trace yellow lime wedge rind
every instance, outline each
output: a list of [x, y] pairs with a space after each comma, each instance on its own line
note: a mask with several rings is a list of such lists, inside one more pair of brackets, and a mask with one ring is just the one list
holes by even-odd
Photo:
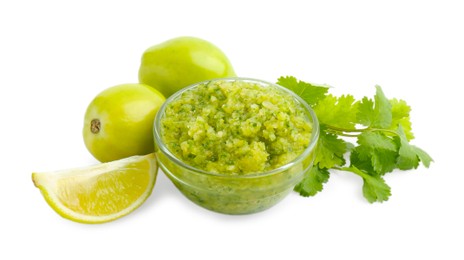
[[32, 179], [35, 186], [39, 188], [46, 201], [58, 214], [67, 219], [82, 223], [103, 223], [112, 221], [120, 218], [132, 212], [143, 204], [150, 195], [155, 185], [158, 167], [154, 153], [142, 156], [134, 156], [114, 161], [86, 167], [50, 172], [36, 172], [32, 173]]

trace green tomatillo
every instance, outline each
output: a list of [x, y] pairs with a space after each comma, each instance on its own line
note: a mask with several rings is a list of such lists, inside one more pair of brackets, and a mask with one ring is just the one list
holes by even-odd
[[161, 92], [166, 98], [181, 89], [194, 83], [206, 80], [217, 78], [234, 77], [236, 75], [230, 61], [220, 49], [211, 43], [202, 39], [191, 37], [178, 37], [148, 48], [143, 54], [139, 71], [139, 81], [155, 88]]
[[156, 113], [164, 102], [165, 98], [159, 91], [147, 85], [141, 84], [122, 84], [107, 89], [98, 94], [91, 102], [86, 110], [83, 131], [83, 135], [86, 147], [95, 158], [101, 162], [106, 162], [124, 158], [135, 155], [144, 155], [154, 151], [154, 142], [152, 133], [154, 120]]

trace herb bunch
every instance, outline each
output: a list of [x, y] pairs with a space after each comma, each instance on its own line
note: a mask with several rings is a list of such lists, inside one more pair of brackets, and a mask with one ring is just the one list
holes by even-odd
[[376, 92], [373, 98], [365, 97], [358, 101], [351, 95], [343, 95], [338, 97], [328, 93], [329, 87], [304, 82], [290, 76], [279, 78], [277, 83], [293, 91], [311, 106], [316, 113], [320, 126], [320, 134], [316, 148], [314, 165], [310, 171], [306, 172], [303, 179], [294, 189], [302, 196], [314, 196], [323, 189], [323, 185], [329, 180], [330, 170], [336, 170], [354, 173], [363, 179], [363, 195], [370, 203], [387, 201], [391, 194], [391, 189], [384, 180], [384, 175], [395, 170], [407, 170], [416, 169], [421, 163], [427, 168], [433, 160], [425, 151], [409, 143], [414, 137], [411, 126], [410, 115], [411, 109], [404, 100], [386, 98], [380, 86], [376, 86]]

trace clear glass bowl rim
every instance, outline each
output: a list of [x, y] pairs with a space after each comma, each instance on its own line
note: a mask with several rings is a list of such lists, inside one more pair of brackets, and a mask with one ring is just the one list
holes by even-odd
[[[316, 114], [308, 104], [299, 96], [290, 90], [277, 84], [258, 79], [243, 77], [230, 77], [226, 78], [219, 78], [197, 82], [178, 91], [166, 99], [160, 108], [155, 118], [153, 130], [154, 140], [158, 149], [169, 159], [179, 166], [200, 174], [235, 179], [263, 177], [272, 175], [286, 170], [301, 162], [303, 160], [308, 157], [310, 153], [314, 150], [318, 140], [319, 134], [319, 123]], [[183, 94], [183, 93], [192, 89], [199, 85], [216, 81], [243, 81], [255, 83], [262, 85], [271, 86], [275, 87], [283, 91], [288, 93], [301, 104], [306, 111], [310, 114], [312, 122], [312, 130], [310, 142], [307, 148], [298, 156], [286, 164], [274, 169], [267, 171], [241, 175], [236, 175], [224, 174], [213, 172], [209, 172], [192, 166], [185, 163], [170, 152], [163, 142], [160, 135], [161, 125], [161, 119], [168, 104]]]

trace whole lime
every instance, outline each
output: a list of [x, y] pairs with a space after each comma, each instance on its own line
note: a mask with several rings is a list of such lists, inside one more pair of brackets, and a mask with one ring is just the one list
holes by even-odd
[[102, 162], [107, 162], [135, 155], [144, 155], [154, 151], [154, 144], [152, 131], [155, 116], [160, 107], [164, 103], [165, 98], [160, 92], [149, 86], [142, 84], [122, 84], [107, 89], [98, 94], [91, 102], [86, 110], [83, 131], [83, 137], [87, 148], [96, 159]]
[[139, 71], [139, 81], [157, 89], [167, 97], [179, 90], [194, 83], [201, 81], [217, 78], [232, 77], [236, 76], [233, 68], [229, 60], [223, 52], [217, 47], [211, 43], [205, 40], [193, 37], [178, 37], [148, 48], [143, 54]]

